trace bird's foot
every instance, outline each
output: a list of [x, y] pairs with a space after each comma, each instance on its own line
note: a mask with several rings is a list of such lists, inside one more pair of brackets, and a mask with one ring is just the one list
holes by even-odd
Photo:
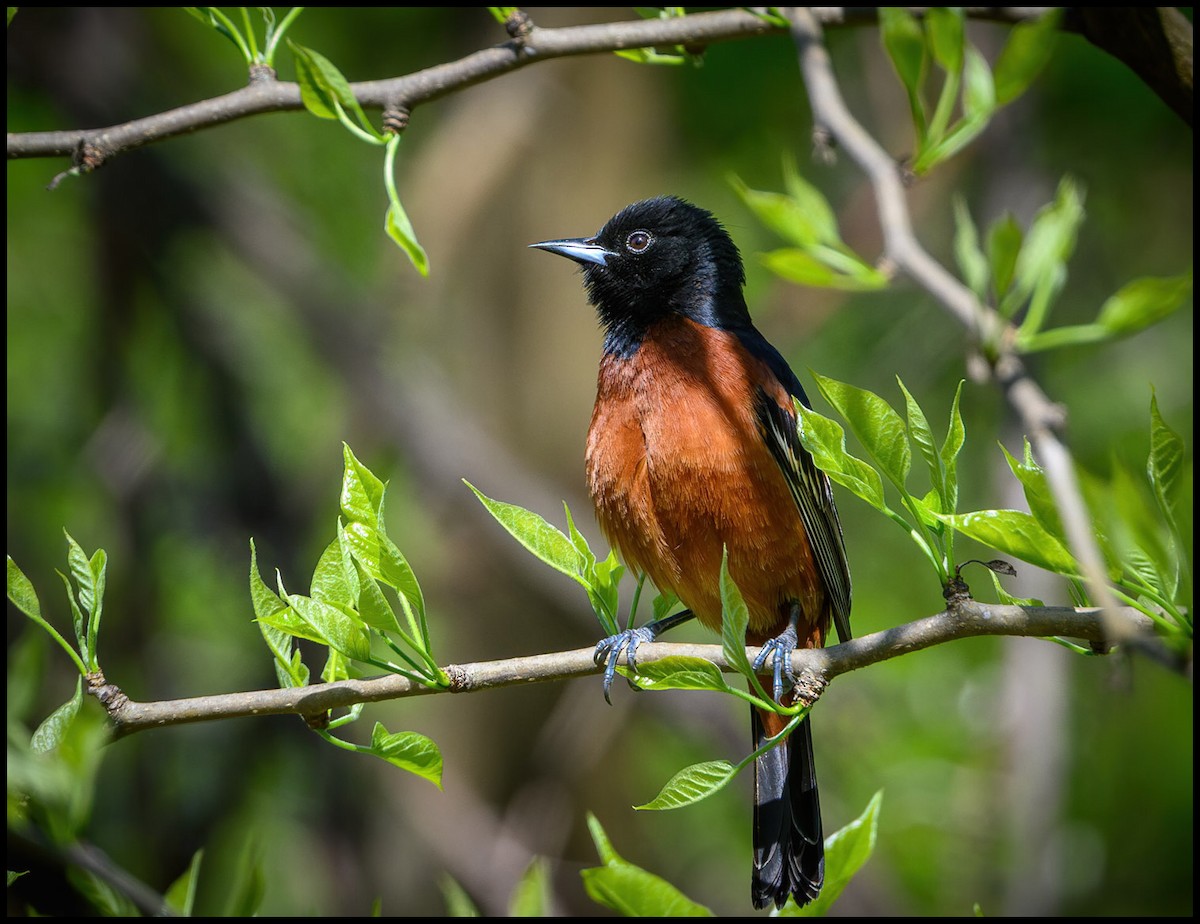
[[[594, 654], [594, 662], [598, 665], [604, 663], [603, 688], [605, 700], [611, 705], [610, 690], [621, 654], [624, 653], [627, 666], [636, 672], [636, 651], [641, 642], [653, 642], [662, 631], [654, 622], [639, 628], [626, 630], [603, 639], [597, 643]], [[630, 687], [634, 689], [639, 688], [630, 680]]]
[[784, 690], [784, 677], [789, 689], [796, 684], [797, 679], [791, 665], [791, 656], [797, 645], [797, 634], [794, 626], [789, 625], [787, 629], [777, 637], [768, 640], [753, 661], [752, 667], [757, 673], [769, 660], [772, 664], [773, 678], [773, 694], [776, 701], [781, 703]]

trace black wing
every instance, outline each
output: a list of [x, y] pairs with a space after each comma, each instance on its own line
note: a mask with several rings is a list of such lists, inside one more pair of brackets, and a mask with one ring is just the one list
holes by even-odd
[[[801, 445], [795, 411], [782, 408], [770, 395], [760, 390], [756, 409], [764, 439], [783, 473], [804, 525], [817, 565], [828, 595], [833, 621], [841, 641], [850, 640], [851, 582], [841, 526], [828, 477], [816, 467], [812, 457]], [[738, 331], [739, 337], [750, 352], [765, 362], [791, 395], [806, 406], [810, 406], [800, 383], [780, 354], [755, 329], [748, 332]]]

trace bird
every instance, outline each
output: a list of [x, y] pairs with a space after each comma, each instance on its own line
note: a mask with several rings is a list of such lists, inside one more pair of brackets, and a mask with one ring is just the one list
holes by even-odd
[[[631, 204], [612, 216], [595, 236], [542, 241], [529, 246], [565, 257], [580, 265], [588, 301], [595, 308], [604, 335], [595, 402], [586, 443], [586, 476], [599, 527], [630, 569], [649, 578], [660, 592], [675, 594], [686, 610], [599, 642], [596, 659], [606, 659], [605, 696], [621, 651], [634, 663], [637, 645], [692, 617], [710, 630], [721, 631], [720, 571], [723, 559], [749, 610], [747, 644], [763, 647], [753, 669], [773, 661], [775, 699], [791, 703], [780, 673], [794, 683], [789, 661], [793, 649], [823, 646], [832, 622], [842, 641], [850, 639], [851, 585], [843, 535], [829, 480], [800, 443], [794, 399], [810, 406], [805, 391], [784, 358], [753, 325], [744, 296], [745, 272], [740, 252], [725, 227], [708, 211], [678, 196], [659, 196]], [[751, 900], [756, 908], [782, 907], [790, 895], [801, 906], [817, 898], [824, 879], [824, 846], [810, 725], [807, 715], [784, 742], [755, 759]], [[750, 708], [755, 749], [783, 729], [787, 721], [776, 712]]]

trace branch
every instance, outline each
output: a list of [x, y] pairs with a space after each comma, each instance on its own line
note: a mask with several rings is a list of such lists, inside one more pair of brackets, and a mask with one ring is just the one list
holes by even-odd
[[990, 371], [1018, 415], [1042, 462], [1072, 550], [1080, 564], [1091, 597], [1099, 602], [1110, 643], [1128, 643], [1138, 637], [1140, 646], [1151, 645], [1152, 639], [1138, 635], [1135, 621], [1122, 616], [1106, 579], [1104, 566], [1079, 489], [1071, 456], [1056, 434], [1065, 426], [1066, 411], [1048, 398], [1012, 349], [1016, 331], [999, 313], [984, 306], [971, 291], [924, 250], [913, 231], [903, 185], [896, 163], [851, 114], [841, 95], [817, 21], [807, 8], [792, 8], [787, 11], [813, 113], [815, 134], [827, 133], [839, 143], [866, 174], [875, 191], [886, 257], [938, 300], [968, 330], [977, 344], [987, 344], [999, 352]]
[[[431, 688], [399, 676], [347, 680], [295, 688], [255, 691], [144, 703], [135, 702], [100, 675], [89, 676], [89, 691], [106, 707], [116, 739], [145, 729], [229, 718], [289, 714], [318, 718], [328, 711], [364, 703], [439, 693], [463, 693], [594, 675], [603, 669], [594, 662], [594, 647], [507, 659], [448, 666], [444, 669], [451, 679], [449, 688]], [[796, 676], [805, 675], [807, 689], [820, 690], [837, 676], [908, 653], [963, 638], [993, 635], [1045, 637], [1062, 636], [1084, 640], [1100, 650], [1106, 643], [1106, 632], [1098, 608], [1039, 607], [983, 604], [967, 599], [940, 613], [828, 648], [796, 650], [790, 662]], [[658, 643], [640, 645], [637, 658], [640, 665], [680, 656], [702, 658], [715, 664], [724, 672], [735, 671], [718, 645]], [[1151, 620], [1131, 607], [1120, 612], [1143, 636], [1153, 632]], [[747, 655], [752, 661], [760, 649], [747, 648]]]
[[[741, 8], [692, 14], [683, 17], [556, 28], [538, 28], [525, 16], [509, 26], [515, 37], [510, 41], [456, 60], [401, 77], [350, 84], [352, 93], [364, 108], [409, 112], [420, 105], [542, 60], [647, 47], [681, 45], [696, 50], [713, 43], [770, 34], [781, 34], [784, 30], [763, 17]], [[269, 112], [295, 111], [303, 108], [299, 84], [277, 80], [259, 71], [247, 86], [228, 94], [105, 128], [7, 134], [8, 158], [70, 156], [77, 170], [88, 173], [116, 155], [177, 136]], [[831, 23], [875, 22], [875, 8], [820, 8], [815, 15]], [[1042, 8], [969, 8], [969, 15], [1012, 23], [1037, 16]]]

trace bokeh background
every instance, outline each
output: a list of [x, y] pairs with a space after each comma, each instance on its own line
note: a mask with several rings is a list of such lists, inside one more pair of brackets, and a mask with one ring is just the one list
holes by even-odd
[[[713, 45], [699, 67], [646, 67], [607, 55], [543, 62], [417, 109], [400, 150], [398, 188], [433, 268], [423, 280], [383, 233], [382, 152], [302, 112], [255, 117], [125, 154], [94, 174], [45, 189], [64, 161], [10, 160], [7, 187], [7, 545], [60, 628], [70, 624], [56, 569], [66, 571], [64, 527], [87, 549], [108, 550], [108, 593], [101, 656], [109, 679], [140, 700], [273, 687], [275, 673], [252, 617], [246, 578], [252, 536], [264, 571], [300, 591], [335, 530], [343, 439], [388, 485], [389, 528], [421, 579], [441, 662], [467, 662], [589, 645], [599, 634], [581, 589], [528, 557], [488, 516], [459, 479], [562, 523], [562, 499], [597, 546], [581, 468], [601, 337], [571, 265], [525, 247], [530, 241], [592, 233], [619, 207], [650, 194], [677, 193], [717, 212], [748, 257], [748, 296], [758, 324], [808, 383], [809, 368], [898, 400], [897, 374], [941, 427], [964, 369], [962, 330], [906, 280], [870, 296], [801, 289], [767, 275], [754, 255], [779, 245], [740, 203], [727, 180], [732, 172], [757, 189], [781, 188], [781, 160], [791, 155], [836, 206], [845, 240], [871, 258], [881, 247], [871, 191], [852, 164], [811, 161], [811, 121], [790, 40], [776, 37]], [[583, 821], [594, 811], [623, 854], [723, 914], [748, 912], [749, 780], [683, 812], [635, 813], [679, 767], [702, 759], [740, 759], [749, 743], [743, 706], [716, 696], [616, 692], [610, 709], [589, 679], [460, 697], [429, 697], [369, 707], [364, 721], [430, 734], [446, 757], [444, 792], [375, 760], [328, 748], [293, 717], [241, 720], [143, 733], [106, 748], [86, 837], [142, 881], [162, 890], [205, 847], [199, 910], [219, 910], [243, 851], [257, 851], [265, 872], [264, 914], [328, 914], [444, 914], [443, 877], [456, 879], [484, 912], [499, 913], [532, 858], [548, 858], [556, 911], [595, 915], [577, 873], [597, 861]], [[1142, 660], [1082, 658], [1038, 640], [975, 639], [900, 658], [839, 679], [816, 708], [814, 724], [827, 831], [854, 819], [878, 789], [884, 792], [876, 854], [838, 903], [836, 914], [872, 914], [1192, 914], [1192, 684]], [[1185, 271], [1193, 253], [1192, 132], [1123, 66], [1074, 35], [1063, 35], [1045, 75], [971, 147], [909, 192], [919, 237], [952, 266], [953, 196], [962, 195], [981, 225], [1009, 211], [1025, 226], [1067, 172], [1086, 188], [1088, 214], [1054, 320], [1082, 324], [1127, 280]], [[8, 29], [8, 131], [105, 126], [229, 91], [245, 82], [234, 48], [178, 9], [22, 9]], [[1144, 469], [1152, 391], [1167, 421], [1192, 445], [1193, 334], [1191, 305], [1129, 341], [1042, 355], [1031, 364], [1050, 395], [1070, 408], [1069, 444], [1087, 470]], [[409, 73], [505, 40], [486, 10], [309, 9], [289, 33], [359, 81]], [[839, 493], [855, 587], [853, 625], [863, 635], [940, 610], [940, 589], [900, 530]], [[834, 64], [851, 108], [893, 155], [913, 147], [907, 106], [872, 26], [829, 30]], [[1022, 504], [996, 442], [1019, 454], [1021, 437], [994, 387], [966, 384], [963, 509]], [[44, 669], [42, 696], [16, 717], [32, 727], [74, 687], [69, 664], [10, 606], [8, 652]], [[533, 10], [538, 25], [559, 26], [632, 16], [630, 10]], [[1024, 568], [1012, 591], [1068, 604], [1065, 588]], [[993, 61], [1007, 28], [975, 22], [969, 35]]]

